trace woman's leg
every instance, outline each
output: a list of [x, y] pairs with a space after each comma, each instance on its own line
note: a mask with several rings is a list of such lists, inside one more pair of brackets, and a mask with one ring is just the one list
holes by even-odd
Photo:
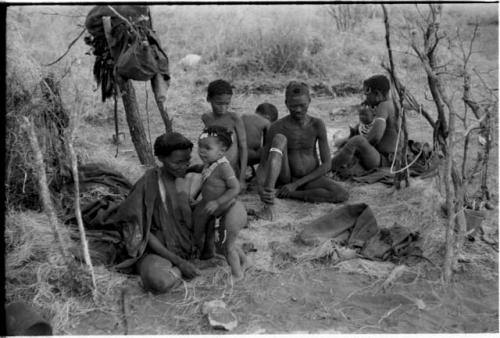
[[323, 176], [306, 184], [290, 194], [289, 197], [301, 200], [308, 202], [321, 202], [338, 203], [345, 202], [349, 197], [348, 191], [341, 186], [341, 185], [330, 178], [325, 176]]
[[342, 148], [332, 159], [332, 171], [339, 169], [343, 166], [352, 162], [354, 155], [358, 158], [361, 165], [368, 170], [379, 167], [381, 159], [380, 155], [376, 148], [372, 146], [364, 136], [356, 135], [348, 140], [346, 144]]
[[143, 285], [145, 289], [154, 293], [166, 293], [181, 282], [181, 271], [176, 267], [174, 267], [170, 261], [158, 255], [152, 254], [146, 254], [136, 263], [136, 267], [140, 275]]

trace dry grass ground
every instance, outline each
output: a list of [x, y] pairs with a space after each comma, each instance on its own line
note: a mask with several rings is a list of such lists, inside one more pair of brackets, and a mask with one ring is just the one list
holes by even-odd
[[[298, 262], [282, 248], [301, 254], [311, 249], [295, 244], [294, 237], [310, 222], [338, 205], [301, 203], [290, 200], [277, 200], [280, 218], [276, 222], [253, 221], [241, 233], [240, 242], [253, 244], [258, 251], [247, 254], [253, 265], [242, 282], [232, 284], [227, 266], [205, 269], [202, 276], [181, 285], [166, 295], [153, 295], [143, 291], [138, 277], [118, 274], [100, 267], [96, 269], [100, 297], [97, 305], [92, 302], [89, 295], [72, 295], [70, 286], [49, 282], [64, 276], [63, 265], [54, 248], [46, 245], [51, 242], [50, 226], [42, 214], [31, 212], [12, 212], [7, 215], [6, 229], [7, 257], [7, 299], [32, 301], [36, 308], [51, 321], [57, 334], [216, 334], [200, 311], [203, 301], [222, 299], [238, 318], [239, 324], [234, 333], [413, 333], [498, 332], [498, 249], [477, 238], [474, 242], [466, 242], [462, 259], [451, 283], [447, 286], [440, 281], [440, 268], [444, 254], [445, 217], [440, 212], [442, 184], [437, 178], [411, 180], [411, 187], [397, 191], [382, 184], [364, 185], [344, 183], [351, 193], [349, 203], [366, 202], [373, 210], [380, 227], [389, 227], [396, 223], [421, 233], [423, 254], [436, 265], [423, 261], [415, 265], [398, 267], [391, 263], [370, 261], [359, 258], [337, 262], [327, 260]], [[83, 162], [103, 162], [118, 170], [134, 183], [146, 169], [139, 165], [128, 131], [120, 103], [120, 129], [127, 134], [116, 158], [111, 138], [114, 132], [111, 101], [102, 104], [91, 77], [92, 57], [82, 57], [85, 47], [80, 44], [73, 51], [80, 60], [73, 65], [63, 84], [65, 104], [73, 110], [79, 101], [84, 109], [75, 147]], [[172, 62], [172, 83], [169, 92], [169, 113], [174, 119], [174, 129], [184, 134], [195, 143], [202, 126], [200, 115], [210, 109], [205, 98], [207, 83], [222, 74], [215, 61], [207, 60], [196, 69], [187, 72], [176, 66], [176, 62], [187, 53], [209, 53], [210, 47], [191, 46], [178, 29], [179, 17], [169, 13], [182, 13], [185, 8], [171, 7], [153, 17], [157, 30], [176, 48], [168, 51]], [[376, 17], [351, 36], [339, 34], [328, 48], [341, 43], [336, 60], [338, 72], [327, 73], [326, 77], [298, 74], [235, 78], [236, 91], [232, 101], [232, 110], [240, 114], [252, 114], [259, 103], [266, 101], [276, 105], [281, 117], [287, 114], [282, 90], [256, 94], [251, 90], [263, 81], [282, 86], [295, 76], [311, 83], [358, 79], [380, 70], [377, 58], [362, 61], [354, 48], [365, 42], [367, 49], [383, 53], [380, 47], [383, 31]], [[347, 132], [347, 124], [354, 124], [357, 116], [329, 114], [360, 101], [361, 97], [334, 98], [330, 97], [313, 97], [309, 113], [325, 120], [330, 136], [334, 131]], [[28, 34], [18, 38], [34, 50], [35, 57], [46, 62], [56, 58], [71, 38], [52, 39], [34, 34], [19, 17], [11, 17], [11, 32], [16, 27]], [[143, 120], [152, 141], [164, 131], [148, 83], [134, 83]], [[478, 65], [497, 69], [498, 26], [485, 26], [481, 42], [482, 52], [475, 56]], [[405, 81], [414, 94], [428, 109], [433, 110], [423, 90], [423, 72], [416, 69], [414, 60], [404, 59], [401, 67]], [[412, 113], [409, 117], [410, 137], [420, 141], [428, 140], [432, 133], [424, 119]], [[489, 186], [497, 204], [498, 191], [498, 137], [495, 133]], [[486, 233], [498, 238], [498, 209], [489, 212], [484, 224]], [[240, 197], [247, 207], [259, 207], [256, 193], [248, 193]], [[34, 28], [52, 17], [34, 16]], [[193, 41], [200, 41], [199, 31], [196, 24], [191, 32]], [[218, 27], [217, 41], [223, 41], [225, 27]], [[74, 18], [58, 18], [65, 25], [74, 25]], [[205, 18], [215, 26], [217, 15], [211, 16], [206, 12]], [[50, 50], [40, 47], [45, 41], [51, 45]], [[199, 162], [195, 147], [193, 162]], [[351, 62], [343, 58], [350, 51]], [[44, 11], [54, 11], [54, 7], [47, 7]], [[362, 40], [350, 41], [354, 35]], [[498, 82], [495, 72], [491, 81]]]
[[[238, 317], [240, 323], [234, 333], [346, 332], [495, 332], [498, 326], [498, 258], [496, 250], [479, 239], [466, 244], [463, 254], [468, 262], [462, 262], [450, 286], [443, 285], [439, 278], [444, 252], [445, 219], [438, 208], [443, 201], [436, 177], [423, 180], [412, 180], [411, 187], [397, 191], [382, 184], [360, 185], [344, 183], [350, 190], [350, 203], [364, 202], [371, 206], [380, 227], [388, 227], [396, 223], [421, 233], [423, 254], [439, 267], [424, 261], [414, 266], [405, 266], [403, 271], [386, 289], [381, 286], [395, 267], [392, 263], [355, 259], [341, 262], [317, 261], [299, 263], [279, 249], [285, 247], [299, 254], [311, 249], [294, 243], [295, 236], [312, 220], [337, 207], [329, 204], [312, 204], [286, 200], [277, 200], [280, 217], [276, 222], [253, 221], [241, 232], [240, 243], [253, 243], [257, 251], [247, 254], [254, 264], [243, 281], [233, 286], [226, 266], [205, 270], [202, 276], [177, 288], [168, 294], [157, 296], [146, 293], [141, 289], [138, 277], [130, 277], [109, 273], [111, 280], [120, 280], [119, 286], [127, 290], [125, 298], [128, 305], [127, 332], [133, 334], [213, 333], [201, 312], [202, 302], [214, 299], [222, 299]], [[121, 291], [116, 289], [106, 292], [106, 307], [76, 304], [61, 332], [75, 334], [120, 334], [125, 332]], [[81, 131], [81, 153], [99, 143], [98, 151], [88, 151], [87, 159], [104, 161], [125, 173], [132, 181], [142, 174], [129, 139], [121, 146], [118, 158], [114, 158], [114, 147], [109, 139], [114, 130], [110, 121], [98, 125], [84, 125]], [[329, 118], [330, 111], [356, 102], [358, 98], [336, 100], [328, 98], [313, 98], [311, 114], [322, 117], [330, 129], [348, 124], [352, 117], [346, 116], [333, 120]], [[255, 96], [236, 96], [232, 104], [237, 112], [251, 112], [259, 102], [268, 101], [278, 105], [281, 117], [285, 112], [281, 92], [274, 95]], [[202, 126], [198, 116], [208, 108], [200, 99], [199, 113], [184, 114], [182, 118], [193, 122], [188, 126], [174, 125], [194, 142]], [[497, 229], [497, 212], [493, 211], [485, 223], [486, 230], [494, 234]], [[257, 194], [245, 194], [241, 198], [247, 207], [259, 207]], [[159, 116], [152, 114], [152, 135], [158, 135], [161, 131]]]

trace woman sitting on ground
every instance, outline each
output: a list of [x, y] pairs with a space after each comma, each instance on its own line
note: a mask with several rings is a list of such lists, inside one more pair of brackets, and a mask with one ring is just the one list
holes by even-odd
[[392, 160], [395, 149], [397, 137], [397, 131], [395, 113], [395, 108], [390, 93], [390, 83], [386, 76], [382, 75], [375, 75], [364, 81], [363, 85], [366, 98], [359, 111], [360, 124], [354, 129], [351, 128], [351, 134], [349, 138], [336, 141], [335, 145], [340, 149], [332, 159], [332, 171], [341, 171], [347, 169], [354, 164], [356, 159], [365, 170], [370, 170], [376, 168], [389, 165]]
[[179, 181], [183, 179], [189, 166], [193, 144], [185, 137], [177, 132], [160, 135], [154, 142], [154, 153], [163, 165], [149, 170], [139, 179], [130, 192], [126, 200], [122, 202], [112, 217], [112, 221], [121, 230], [126, 257], [122, 257], [121, 262], [116, 268], [125, 272], [135, 272], [140, 274], [144, 288], [156, 293], [164, 293], [180, 282], [181, 275], [189, 280], [199, 274], [198, 269], [189, 260], [193, 251], [193, 230], [191, 218], [191, 211], [187, 197], [180, 187]]

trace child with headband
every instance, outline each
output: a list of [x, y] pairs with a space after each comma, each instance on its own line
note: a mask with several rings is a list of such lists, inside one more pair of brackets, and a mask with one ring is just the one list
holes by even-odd
[[[247, 264], [247, 260], [241, 248], [236, 245], [236, 239], [239, 232], [247, 223], [247, 213], [242, 203], [236, 199], [240, 191], [239, 180], [224, 153], [232, 146], [231, 132], [226, 128], [219, 126], [212, 126], [204, 129], [199, 138], [199, 155], [205, 166], [201, 174], [201, 187], [194, 192], [194, 200], [201, 192], [201, 201], [197, 204], [193, 213], [194, 235], [194, 243], [196, 254], [201, 252], [201, 259], [208, 259], [214, 256], [214, 246], [222, 250], [231, 268], [233, 279], [238, 280], [243, 279], [243, 269]], [[220, 218], [220, 227], [214, 228], [215, 218]]]
[[227, 149], [226, 156], [235, 172], [240, 184], [241, 191], [245, 191], [246, 187], [246, 173], [248, 157], [247, 146], [247, 140], [245, 127], [241, 118], [238, 114], [229, 110], [233, 92], [230, 84], [226, 81], [219, 79], [209, 83], [207, 91], [207, 100], [211, 106], [211, 111], [202, 115], [201, 119], [205, 127], [208, 127], [216, 125], [225, 127], [232, 132], [232, 145]]

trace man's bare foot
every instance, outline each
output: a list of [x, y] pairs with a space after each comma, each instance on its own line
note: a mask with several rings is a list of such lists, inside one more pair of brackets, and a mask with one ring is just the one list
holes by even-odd
[[270, 204], [264, 204], [264, 206], [260, 211], [256, 212], [255, 216], [259, 219], [267, 220], [269, 221], [273, 221], [275, 218], [275, 213], [274, 206]]

